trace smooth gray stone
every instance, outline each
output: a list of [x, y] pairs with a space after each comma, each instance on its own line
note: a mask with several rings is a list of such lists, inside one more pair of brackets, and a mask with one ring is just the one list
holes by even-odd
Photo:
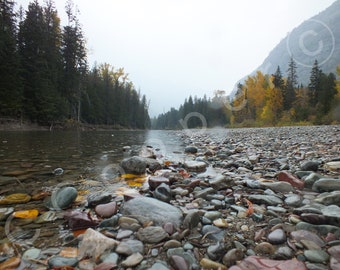
[[322, 193], [315, 198], [314, 201], [321, 204], [326, 205], [332, 205], [332, 204], [340, 206], [340, 191], [334, 191], [332, 192], [328, 192]]
[[271, 195], [250, 195], [249, 198], [250, 201], [257, 204], [275, 205], [283, 204], [283, 201], [279, 198], [275, 196]]
[[326, 251], [320, 250], [305, 250], [304, 253], [304, 255], [308, 261], [316, 263], [326, 263], [329, 259], [330, 256], [329, 255]]
[[329, 233], [332, 233], [336, 235], [336, 237], [340, 237], [340, 227], [335, 226], [331, 225], [315, 225], [304, 222], [300, 222], [296, 225], [296, 229], [299, 230], [317, 231], [320, 235], [325, 236]]
[[321, 178], [314, 183], [312, 187], [312, 190], [318, 192], [328, 192], [338, 190], [340, 190], [340, 179], [332, 178]]
[[176, 227], [180, 227], [182, 220], [182, 212], [176, 207], [164, 202], [158, 200], [153, 198], [143, 197], [138, 197], [125, 202], [120, 211], [124, 215], [136, 218], [138, 220], [142, 223], [150, 221], [153, 221], [154, 225], [161, 226], [167, 223], [172, 223]]
[[78, 262], [78, 259], [74, 258], [65, 257], [59, 256], [54, 256], [49, 259], [48, 262], [49, 267], [54, 268], [52, 267], [65, 266], [70, 266], [74, 267], [77, 266]]

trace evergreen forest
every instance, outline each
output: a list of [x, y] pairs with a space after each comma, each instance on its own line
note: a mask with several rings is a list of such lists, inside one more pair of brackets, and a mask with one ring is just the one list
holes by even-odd
[[[310, 81], [308, 85], [302, 85], [299, 81], [297, 74], [297, 65], [292, 56], [288, 61], [288, 69], [285, 71], [286, 77], [284, 77], [279, 65], [274, 74], [264, 74], [258, 70], [255, 75], [248, 77], [243, 84], [238, 85], [236, 93], [230, 97], [222, 90], [216, 90], [213, 97], [210, 99], [205, 98], [190, 97], [177, 109], [173, 108], [169, 111], [160, 115], [156, 118], [152, 119], [152, 126], [156, 129], [170, 129], [183, 128], [183, 120], [188, 128], [195, 128], [220, 126], [241, 127], [268, 126], [295, 125], [308, 125], [331, 124], [340, 123], [340, 82], [334, 73], [325, 74], [320, 67], [316, 59], [310, 71]], [[340, 76], [340, 64], [335, 71], [338, 76]], [[189, 117], [187, 116], [189, 112], [197, 112]]]
[[146, 96], [137, 91], [123, 68], [116, 68], [109, 63], [97, 64], [90, 69], [87, 58], [86, 39], [77, 16], [78, 14], [71, 0], [67, 1], [65, 9], [68, 18], [66, 26], [62, 26], [58, 13], [52, 0], [45, 1], [43, 7], [36, 1], [32, 1], [24, 11], [22, 7], [18, 8], [14, 0], [0, 0], [0, 118], [3, 122], [7, 119], [15, 119], [41, 125], [53, 125], [58, 123], [76, 125], [80, 123], [95, 125], [108, 125], [118, 128], [132, 128], [143, 129], [151, 127]]

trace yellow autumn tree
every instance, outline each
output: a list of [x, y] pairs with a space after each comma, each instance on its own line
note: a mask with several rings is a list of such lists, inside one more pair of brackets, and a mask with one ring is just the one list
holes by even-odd
[[262, 120], [267, 124], [275, 125], [278, 121], [280, 119], [281, 113], [283, 109], [283, 97], [282, 90], [275, 87], [273, 83], [273, 76], [269, 77], [267, 74], [266, 78], [267, 82], [267, 86], [265, 94], [265, 104], [262, 110], [261, 116], [261, 120]]
[[247, 96], [249, 107], [249, 115], [250, 119], [259, 120], [261, 119], [262, 110], [265, 104], [266, 91], [268, 87], [269, 86], [268, 81], [265, 76], [261, 71], [257, 71], [255, 76], [249, 76], [245, 82], [245, 86], [247, 90]]

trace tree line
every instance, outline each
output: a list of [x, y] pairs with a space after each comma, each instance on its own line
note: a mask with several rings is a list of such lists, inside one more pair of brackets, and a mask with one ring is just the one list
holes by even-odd
[[[160, 115], [152, 120], [152, 127], [158, 129], [171, 128], [184, 128], [181, 124], [186, 117], [188, 121], [188, 128], [200, 128], [205, 123], [207, 127], [222, 126], [237, 126], [241, 127], [254, 126], [269, 126], [303, 124], [330, 124], [340, 122], [340, 81], [336, 79], [335, 73], [325, 74], [319, 66], [317, 59], [311, 69], [309, 85], [305, 86], [299, 83], [297, 73], [297, 64], [291, 56], [285, 78], [283, 75], [279, 65], [274, 74], [264, 74], [258, 70], [256, 74], [248, 77], [243, 84], [238, 84], [237, 90], [232, 97], [226, 96], [223, 90], [216, 90], [213, 98], [209, 99], [205, 97], [202, 99], [189, 97], [179, 109], [172, 108], [169, 112]], [[197, 113], [191, 117], [186, 116], [191, 112]], [[340, 64], [336, 71], [340, 77]]]
[[58, 13], [52, 0], [47, 0], [42, 7], [37, 0], [30, 2], [26, 11], [21, 7], [15, 12], [16, 3], [12, 0], [0, 0], [0, 117], [27, 120], [40, 124], [67, 123], [80, 123], [112, 125], [118, 127], [139, 128], [143, 129], [150, 127], [150, 120], [148, 112], [148, 103], [146, 97], [136, 90], [123, 68], [115, 68], [107, 63], [96, 65], [90, 69], [88, 63], [85, 37], [80, 23], [77, 17], [77, 12], [71, 0], [67, 1], [65, 8], [67, 16], [67, 24], [62, 27]]

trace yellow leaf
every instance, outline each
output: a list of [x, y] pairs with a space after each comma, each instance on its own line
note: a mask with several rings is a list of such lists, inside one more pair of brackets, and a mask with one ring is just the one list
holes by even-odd
[[39, 212], [38, 210], [34, 209], [30, 210], [27, 210], [17, 211], [13, 213], [13, 216], [17, 218], [25, 218], [23, 219], [32, 218], [36, 218], [38, 216]]

